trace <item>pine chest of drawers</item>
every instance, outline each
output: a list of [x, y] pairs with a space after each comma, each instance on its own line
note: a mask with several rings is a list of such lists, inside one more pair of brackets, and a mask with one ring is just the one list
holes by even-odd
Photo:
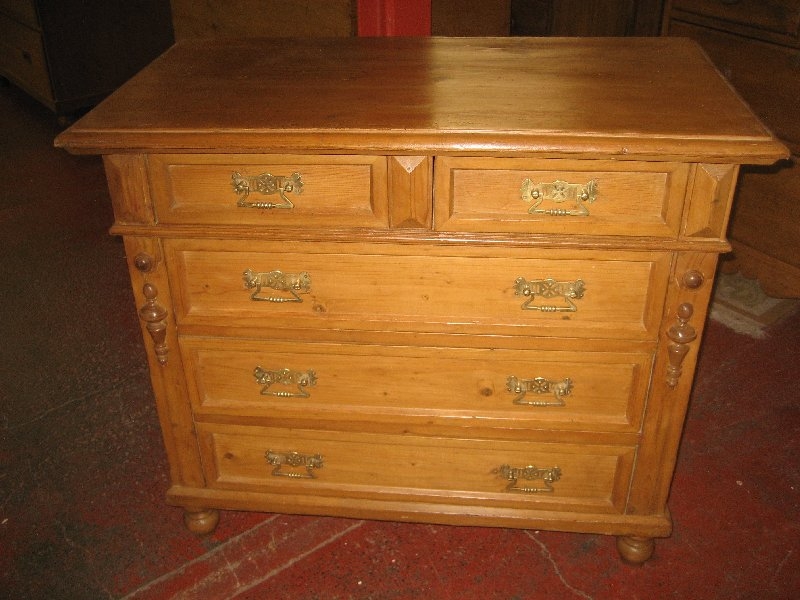
[[728, 249], [725, 232], [739, 164], [769, 164], [787, 152], [741, 103], [693, 43], [676, 39], [394, 39], [207, 41], [177, 45], [58, 138], [57, 144], [74, 152], [103, 154], [116, 217], [113, 231], [124, 237], [172, 478], [169, 501], [185, 508], [188, 528], [201, 533], [213, 530], [221, 508], [496, 526], [546, 528], [616, 535], [623, 559], [642, 563], [671, 528], [667, 499], [718, 255]]

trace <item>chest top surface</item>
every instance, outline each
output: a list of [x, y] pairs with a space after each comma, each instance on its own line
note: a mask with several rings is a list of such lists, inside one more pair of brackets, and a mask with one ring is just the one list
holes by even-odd
[[692, 41], [667, 38], [546, 38], [342, 38], [338, 39], [286, 39], [198, 40], [175, 45], [57, 139], [56, 144], [77, 152], [168, 151], [172, 150], [366, 152], [478, 154], [593, 153], [626, 157], [676, 157], [725, 162], [772, 162], [786, 151], [753, 115]]

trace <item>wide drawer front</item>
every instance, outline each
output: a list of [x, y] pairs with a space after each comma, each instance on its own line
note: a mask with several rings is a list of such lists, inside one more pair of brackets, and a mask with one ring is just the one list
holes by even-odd
[[552, 335], [637, 339], [655, 339], [670, 266], [669, 252], [527, 251], [498, 248], [427, 247], [300, 242], [283, 244], [184, 240], [166, 242], [172, 279], [177, 285], [176, 295], [179, 324], [221, 327], [339, 329], [521, 335]]
[[677, 237], [688, 175], [688, 165], [677, 163], [660, 163], [625, 161], [494, 159], [463, 157], [438, 157], [435, 169], [435, 229], [442, 231], [509, 232]]
[[280, 155], [149, 155], [148, 160], [155, 208], [159, 222], [171, 224], [252, 225], [275, 227], [299, 227], [320, 226], [388, 228], [387, 173], [386, 158], [382, 156], [302, 156]]
[[181, 343], [195, 413], [249, 419], [303, 419], [335, 421], [394, 422], [401, 416], [406, 422], [460, 426], [474, 426], [553, 430], [638, 431], [652, 365], [651, 353], [552, 351], [383, 346], [323, 343], [260, 342], [230, 339], [182, 338]]
[[487, 506], [614, 513], [623, 512], [635, 451], [635, 447], [454, 439], [431, 437], [229, 426], [199, 423], [198, 429], [207, 484], [213, 488], [305, 495], [414, 500], [429, 502], [454, 502]]

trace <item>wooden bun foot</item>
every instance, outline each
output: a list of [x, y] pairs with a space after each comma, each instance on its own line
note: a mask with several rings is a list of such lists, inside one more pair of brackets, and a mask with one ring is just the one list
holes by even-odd
[[623, 561], [628, 564], [637, 566], [641, 565], [651, 557], [654, 551], [655, 543], [653, 538], [648, 538], [632, 536], [619, 536], [617, 539], [617, 549]]
[[192, 510], [186, 509], [184, 516], [184, 522], [188, 530], [198, 535], [206, 535], [212, 533], [215, 529], [219, 520], [219, 512], [214, 509]]

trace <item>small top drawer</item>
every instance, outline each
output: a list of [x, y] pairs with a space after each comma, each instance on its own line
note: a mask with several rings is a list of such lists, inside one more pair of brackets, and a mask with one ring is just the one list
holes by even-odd
[[[800, 0], [673, 0], [672, 8], [725, 22], [751, 27], [776, 34], [792, 36], [797, 36], [800, 25]], [[724, 22], [715, 25], [725, 28]]]
[[435, 168], [435, 229], [441, 231], [498, 232], [677, 237], [689, 168], [686, 164], [627, 161], [492, 159], [465, 157], [438, 157]]
[[387, 174], [386, 159], [382, 156], [303, 156], [281, 155], [149, 155], [148, 162], [157, 221], [169, 224], [248, 225], [279, 227], [302, 226], [388, 228]]

